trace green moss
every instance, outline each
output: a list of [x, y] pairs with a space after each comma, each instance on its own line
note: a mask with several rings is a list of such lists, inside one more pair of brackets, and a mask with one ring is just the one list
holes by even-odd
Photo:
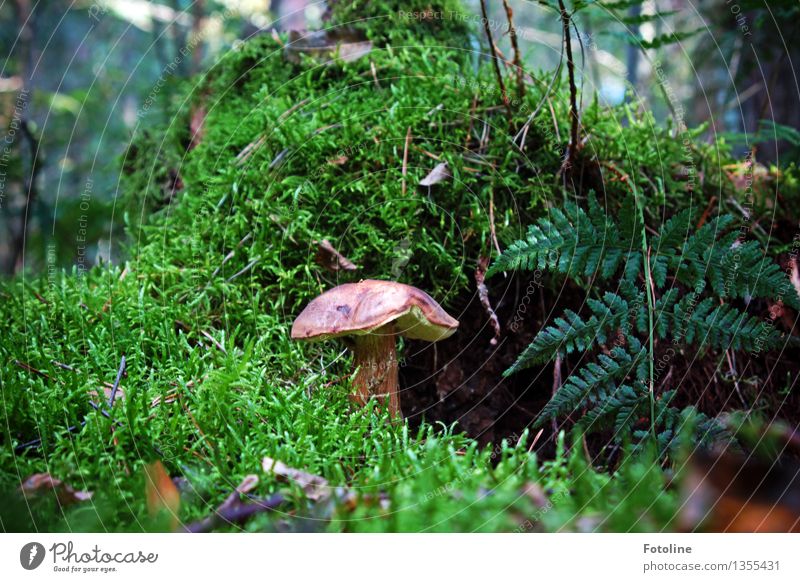
[[454, 41], [460, 44], [469, 31], [474, 29], [479, 20], [465, 11], [461, 0], [413, 0], [402, 2], [387, 0], [368, 1], [362, 0], [335, 0], [330, 3], [330, 23], [334, 26], [347, 26], [364, 32], [369, 38], [379, 42], [389, 42], [395, 43], [411, 40], [416, 43], [422, 38]]

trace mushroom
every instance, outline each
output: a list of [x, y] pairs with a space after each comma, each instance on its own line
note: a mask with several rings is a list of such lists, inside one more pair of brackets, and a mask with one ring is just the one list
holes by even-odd
[[459, 322], [447, 314], [439, 304], [426, 293], [414, 287], [396, 282], [375, 280], [364, 280], [357, 283], [343, 284], [327, 291], [310, 302], [293, 323], [291, 337], [296, 340], [320, 341], [335, 338], [346, 337], [354, 355], [354, 362], [358, 369], [354, 382], [357, 389], [356, 401], [363, 405], [373, 396], [388, 402], [389, 411], [394, 418], [402, 418], [398, 390], [398, 366], [396, 354], [396, 336], [433, 342], [449, 337], [456, 331]]

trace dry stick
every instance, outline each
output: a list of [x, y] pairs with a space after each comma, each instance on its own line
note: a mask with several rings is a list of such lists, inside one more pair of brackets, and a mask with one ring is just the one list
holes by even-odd
[[535, 436], [528, 450], [529, 453], [532, 452], [535, 446], [539, 440], [542, 434], [544, 429], [542, 427]]
[[[554, 397], [562, 385], [562, 373], [561, 368], [562, 360], [560, 354], [556, 354], [556, 359], [554, 364], [553, 379], [552, 396]], [[558, 429], [556, 419], [553, 417], [552, 424], [554, 441], [557, 441]]]
[[200, 330], [200, 333], [216, 346], [215, 347], [227, 355], [227, 352], [224, 346], [209, 333], [204, 330]]
[[203, 519], [184, 526], [185, 531], [191, 533], [201, 533], [208, 532], [223, 524], [232, 525], [239, 525], [244, 523], [251, 517], [256, 514], [275, 510], [286, 501], [285, 497], [279, 493], [263, 499], [255, 499], [250, 503], [236, 502], [220, 508], [211, 515]]
[[474, 275], [480, 302], [489, 318], [489, 322], [494, 332], [494, 335], [489, 344], [493, 346], [497, 345], [502, 333], [500, 323], [498, 317], [491, 304], [488, 288], [485, 283], [485, 275], [488, 268], [489, 258], [482, 256], [478, 258], [476, 270]]
[[411, 140], [411, 127], [409, 126], [407, 130], [405, 141], [403, 156], [403, 161], [401, 173], [402, 173], [402, 195], [406, 195], [407, 186], [406, 182], [407, 168], [408, 151]]
[[511, 107], [501, 73], [493, 39], [489, 23], [485, 0], [480, 1], [485, 32], [487, 37], [492, 56], [493, 63], [498, 82], [509, 123], [512, 121], [512, 112]]
[[491, 237], [496, 250], [499, 256], [502, 252], [497, 238], [495, 222], [494, 201], [493, 190], [490, 190], [489, 201], [489, 209], [490, 231]]
[[[523, 151], [525, 145], [524, 138], [527, 134], [530, 125], [545, 103], [549, 103], [552, 112], [552, 106], [549, 97], [557, 80], [560, 78], [562, 67], [564, 53], [562, 45], [559, 62], [555, 72], [542, 98], [527, 119], [521, 130], [514, 136], [513, 143], [521, 142], [517, 146]], [[523, 136], [523, 140], [520, 142], [520, 136]], [[557, 134], [557, 138], [560, 139]]]
[[376, 88], [381, 89], [381, 86], [378, 79], [375, 65], [373, 61], [371, 61], [370, 64], [372, 76], [375, 84]]
[[733, 359], [730, 350], [726, 349], [725, 353], [730, 372], [734, 383], [735, 390], [739, 398], [745, 409], [749, 408], [745, 400], [740, 387], [737, 370]]
[[578, 128], [577, 91], [575, 80], [575, 66], [573, 58], [571, 41], [570, 26], [570, 16], [565, 7], [563, 0], [559, 0], [559, 7], [562, 23], [567, 62], [570, 96], [570, 117], [571, 121], [570, 140], [568, 155], [566, 161], [566, 166], [572, 168], [574, 164], [576, 154], [579, 147]]
[[228, 283], [232, 281], [242, 275], [248, 271], [260, 261], [260, 258], [257, 258], [250, 261], [246, 266], [236, 273], [224, 281]]
[[503, 4], [506, 12], [509, 27], [508, 32], [513, 50], [513, 57], [512, 64], [515, 69], [517, 77], [517, 94], [520, 101], [524, 96], [525, 92], [523, 71], [522, 67], [520, 50], [518, 44], [516, 29], [513, 23], [513, 11], [507, 0], [503, 0]]
[[584, 69], [586, 65], [585, 47], [584, 46], [583, 39], [573, 19], [571, 22], [572, 27], [575, 32], [580, 48], [581, 54], [581, 71], [582, 81], [581, 85], [580, 98], [578, 102], [580, 109], [582, 109], [583, 103], [583, 94], [584, 84], [583, 79], [584, 73]]
[[65, 370], [70, 371], [75, 371], [75, 368], [66, 364], [60, 362], [56, 360], [52, 360], [51, 363], [56, 366]]
[[123, 354], [120, 364], [114, 384], [113, 384], [109, 398], [108, 405], [110, 410], [113, 406], [122, 376], [126, 369], [126, 359]]
[[[42, 437], [18, 445], [14, 450], [15, 454], [23, 453], [26, 449], [40, 446], [42, 442]], [[91, 401], [89, 401], [90, 406], [105, 417], [109, 419], [112, 418], [108, 411], [104, 410], [97, 404]], [[72, 433], [79, 430], [86, 425], [87, 420], [85, 418], [82, 422], [76, 425], [69, 426], [66, 430], [67, 433]], [[118, 427], [122, 426], [121, 422], [117, 421], [113, 424]]]
[[468, 149], [472, 138], [473, 123], [477, 105], [478, 99], [478, 94], [475, 92], [469, 114], [469, 125], [465, 142], [464, 149]]

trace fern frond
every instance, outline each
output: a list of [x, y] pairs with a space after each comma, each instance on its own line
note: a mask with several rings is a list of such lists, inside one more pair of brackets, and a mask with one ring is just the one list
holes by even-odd
[[[533, 426], [539, 426], [549, 419], [568, 413], [574, 410], [593, 393], [596, 394], [607, 387], [611, 387], [611, 395], [616, 393], [616, 381], [624, 379], [635, 367], [638, 356], [633, 356], [621, 347], [615, 347], [609, 355], [601, 354], [598, 358], [598, 363], [590, 362], [569, 376], [542, 410]], [[595, 408], [602, 407], [615, 396], [607, 396], [599, 401]]]
[[549, 326], [537, 334], [531, 344], [527, 346], [513, 365], [504, 372], [504, 377], [535, 364], [547, 362], [560, 352], [569, 353], [576, 351], [585, 351], [594, 345], [606, 343], [609, 334], [622, 326], [628, 314], [628, 303], [622, 297], [608, 291], [602, 300], [589, 299], [587, 303], [594, 314], [586, 321], [573, 311], [565, 309], [563, 317], [554, 320], [555, 325]]
[[709, 278], [713, 290], [721, 297], [758, 298], [779, 298], [786, 304], [800, 311], [800, 298], [786, 273], [774, 262], [765, 256], [758, 241], [750, 241], [743, 243], [736, 241], [727, 248], [716, 248], [707, 250], [706, 259], [716, 267], [713, 271], [716, 275]]
[[[761, 319], [752, 316], [728, 304], [720, 304], [713, 298], [707, 298], [695, 304], [693, 297], [689, 296], [677, 302], [673, 309], [671, 326], [675, 338], [686, 343], [723, 350], [729, 349], [760, 350], [778, 345], [782, 335]], [[664, 312], [664, 317], [669, 316]]]
[[604, 209], [598, 203], [592, 192], [589, 197], [589, 213], [573, 202], [565, 204], [564, 209], [552, 209], [548, 218], [539, 219], [536, 224], [529, 226], [526, 239], [515, 242], [504, 251], [487, 272], [487, 277], [502, 271], [550, 269], [562, 274], [595, 276], [606, 279], [614, 275], [635, 244], [635, 235], [630, 237], [614, 224]]

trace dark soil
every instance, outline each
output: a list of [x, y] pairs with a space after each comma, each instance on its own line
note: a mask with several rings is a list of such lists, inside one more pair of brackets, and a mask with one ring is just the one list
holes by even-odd
[[[491, 301], [500, 321], [502, 333], [498, 341], [493, 345], [494, 332], [488, 315], [475, 292], [460, 296], [449, 310], [460, 322], [459, 331], [449, 339], [433, 344], [409, 341], [400, 370], [401, 401], [404, 414], [415, 427], [424, 419], [430, 423], [441, 422], [448, 425], [457, 422], [459, 427], [482, 444], [495, 443], [505, 438], [514, 444], [552, 395], [553, 365], [531, 368], [506, 378], [502, 374], [530, 342], [542, 324], [544, 305], [552, 304], [552, 299], [542, 297], [548, 291], [531, 278], [497, 276], [489, 282]], [[541, 436], [545, 440], [549, 433]]]
[[[531, 341], [538, 330], [547, 325], [567, 307], [577, 310], [585, 300], [585, 292], [567, 283], [559, 290], [548, 289], [551, 279], [548, 275], [525, 273], [506, 277], [499, 275], [488, 281], [491, 301], [500, 322], [502, 334], [496, 345], [492, 344], [494, 334], [489, 317], [474, 289], [453, 301], [449, 310], [460, 322], [459, 331], [450, 338], [435, 344], [410, 341], [404, 350], [400, 368], [401, 402], [403, 412], [413, 427], [423, 422], [453, 424], [484, 445], [507, 439], [513, 445], [553, 394], [555, 363], [532, 367], [505, 378], [501, 375]], [[677, 388], [674, 406], [692, 405], [711, 417], [733, 410], [757, 410], [771, 418], [800, 418], [800, 348], [787, 344], [784, 350], [757, 355], [743, 353], [705, 354], [692, 347], [680, 349], [659, 376], [656, 393]], [[554, 426], [547, 422], [535, 448], [545, 456], [552, 454]], [[776, 325], [785, 332], [790, 333], [797, 314], [784, 308]], [[580, 355], [570, 355], [561, 364], [561, 379], [565, 379], [572, 369], [581, 365]], [[594, 456], [609, 440], [598, 434], [586, 444]], [[770, 306], [750, 306], [753, 314], [769, 313]], [[665, 342], [656, 343], [657, 356], [669, 347]], [[570, 428], [568, 419], [563, 428]]]

